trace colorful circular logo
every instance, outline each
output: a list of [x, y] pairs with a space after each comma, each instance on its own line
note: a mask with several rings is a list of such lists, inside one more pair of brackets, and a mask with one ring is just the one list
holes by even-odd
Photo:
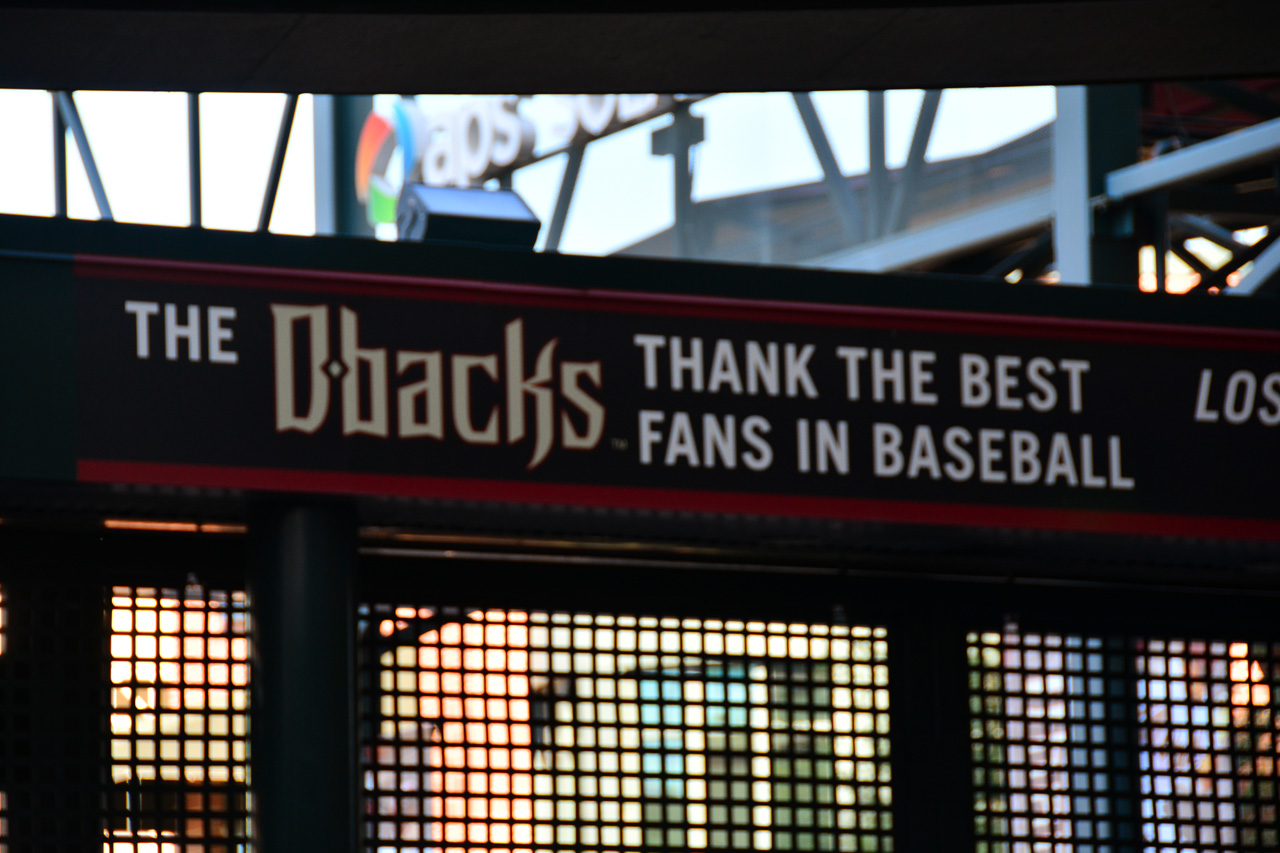
[[[396, 219], [396, 208], [400, 187], [421, 158], [426, 141], [423, 116], [412, 101], [400, 100], [394, 104], [390, 118], [371, 111], [362, 129], [357, 146], [355, 176], [357, 197], [365, 207], [367, 219], [371, 225], [394, 223]], [[400, 162], [402, 166], [397, 176], [391, 169], [397, 152], [401, 155]]]

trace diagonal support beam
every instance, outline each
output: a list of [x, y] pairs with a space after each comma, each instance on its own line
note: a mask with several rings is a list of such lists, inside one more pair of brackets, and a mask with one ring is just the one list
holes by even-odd
[[1178, 257], [1203, 279], [1207, 276], [1211, 275], [1213, 271], [1207, 264], [1192, 252], [1181, 242], [1175, 241], [1171, 249], [1174, 255]]
[[877, 272], [907, 269], [922, 265], [935, 265], [949, 258], [970, 253], [978, 249], [1028, 237], [1050, 225], [1054, 211], [1052, 190], [1040, 189], [1016, 198], [967, 212], [923, 228], [887, 236], [879, 240], [807, 261], [804, 265], [822, 268]]
[[1264, 292], [1274, 292], [1280, 284], [1280, 240], [1274, 240], [1253, 260], [1253, 266], [1247, 275], [1233, 288], [1227, 288], [1222, 292], [1236, 296], [1258, 295]]
[[924, 160], [931, 137], [941, 97], [941, 90], [926, 90], [920, 108], [907, 159], [894, 192], [886, 224], [886, 233], [892, 233], [902, 229], [907, 218], [908, 206], [913, 196], [924, 165]]
[[64, 125], [71, 131], [81, 158], [101, 219], [111, 221], [113, 217], [102, 180], [98, 169], [79, 113], [71, 93], [63, 91], [55, 92], [55, 97], [59, 114]]
[[864, 229], [857, 204], [848, 181], [841, 171], [814, 104], [811, 93], [795, 92], [793, 98], [823, 173], [823, 183], [837, 211], [847, 243], [852, 244], [860, 240]]
[[[1247, 264], [1256, 260], [1276, 244], [1280, 233], [1272, 231], [1256, 243], [1233, 253], [1231, 259], [1208, 276], [1202, 277], [1201, 281], [1187, 292], [1207, 292], [1212, 288], [1217, 288], [1223, 292], [1236, 292], [1236, 288], [1229, 288], [1227, 280], [1230, 275], [1238, 271]], [[1240, 293], [1240, 295], [1250, 295], [1262, 282], [1258, 284]]]
[[1170, 227], [1175, 230], [1206, 239], [1233, 252], [1237, 252], [1247, 248], [1246, 244], [1241, 243], [1235, 239], [1233, 232], [1219, 225], [1206, 217], [1190, 214], [1171, 214], [1170, 219]]
[[1280, 160], [1280, 119], [1274, 119], [1254, 126], [1110, 172], [1106, 180], [1106, 196], [1112, 200], [1123, 200], [1156, 191], [1205, 180], [1253, 166]]
[[294, 121], [298, 100], [298, 94], [289, 94], [286, 99], [269, 173], [257, 228], [257, 232], [267, 232], [276, 202], [283, 166]]
[[566, 165], [562, 177], [551, 221], [548, 226], [549, 231], [542, 251], [553, 253], [558, 251], [585, 152], [585, 144], [574, 146], [568, 149]]

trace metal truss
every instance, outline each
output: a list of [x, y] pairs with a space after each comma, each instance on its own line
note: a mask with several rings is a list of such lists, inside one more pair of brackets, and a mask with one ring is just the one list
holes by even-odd
[[[51, 94], [53, 106], [54, 130], [55, 216], [67, 216], [67, 178], [66, 133], [70, 132], [81, 160], [101, 220], [112, 220], [113, 216], [103, 181], [72, 92], [54, 90]], [[258, 221], [257, 232], [267, 232], [273, 214], [283, 168], [284, 159], [291, 136], [299, 95], [289, 94], [286, 98]], [[199, 93], [188, 93], [188, 143], [190, 222], [192, 227], [202, 227], [202, 192]]]
[[935, 264], [958, 256], [1025, 238], [1049, 226], [1053, 222], [1054, 204], [1052, 191], [1041, 189], [1012, 200], [965, 213], [934, 225], [890, 235], [879, 240], [817, 259], [811, 264], [825, 268], [877, 272], [885, 272]]
[[[1280, 101], [1264, 87], [1218, 81], [1183, 86], [1223, 110], [1253, 117], [1254, 124], [1228, 133], [1211, 121], [1171, 136], [1168, 121], [1141, 137], [1148, 158], [1138, 161], [1137, 144], [1126, 154], [1123, 121], [1137, 122], [1137, 113], [1096, 113], [1094, 87], [1063, 87], [1053, 134], [1052, 189], [1019, 187], [941, 220], [919, 206], [936, 167], [925, 162], [943, 91], [924, 92], [904, 166], [890, 171], [885, 160], [885, 92], [868, 92], [867, 115], [869, 166], [866, 176], [843, 174], [811, 93], [793, 93], [794, 105], [822, 171], [821, 188], [830, 203], [828, 218], [839, 232], [827, 246], [814, 242], [815, 256], [778, 259], [767, 245], [758, 259], [834, 269], [876, 271], [911, 269], [975, 273], [994, 278], [1034, 275], [1053, 264], [1062, 281], [1136, 286], [1136, 250], [1142, 245], [1156, 246], [1156, 281], [1165, 282], [1167, 255], [1182, 259], [1200, 278], [1193, 291], [1256, 296], [1280, 291], [1280, 247], [1270, 226], [1280, 221]], [[675, 183], [674, 222], [668, 240], [643, 253], [723, 260], [710, 244], [712, 205], [692, 200], [692, 149], [704, 139], [702, 120], [690, 108], [709, 94], [677, 97], [670, 124], [653, 131], [653, 154], [671, 157]], [[351, 199], [337, 205], [361, 116], [344, 114], [332, 104], [342, 98], [317, 99], [317, 199], [319, 232], [368, 233], [352, 224]], [[67, 132], [75, 143], [101, 219], [113, 218], [107, 194], [72, 92], [52, 92], [55, 157], [55, 211], [67, 215]], [[587, 139], [539, 155], [534, 162], [564, 155], [565, 163], [542, 250], [559, 252], [586, 152]], [[260, 233], [270, 226], [299, 96], [288, 95], [284, 106], [257, 223]], [[202, 227], [199, 95], [188, 94], [190, 223]], [[1231, 260], [1212, 266], [1188, 241], [1205, 239], [1228, 251]], [[1267, 225], [1269, 235], [1249, 246], [1233, 236], [1240, 229]], [[753, 229], [757, 241], [769, 241], [767, 214]], [[1122, 87], [1096, 92], [1103, 100]], [[1123, 136], [1119, 145], [1099, 135]]]

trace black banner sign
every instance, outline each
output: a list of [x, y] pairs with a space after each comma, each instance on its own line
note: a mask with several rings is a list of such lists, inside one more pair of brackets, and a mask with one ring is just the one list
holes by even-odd
[[88, 259], [77, 261], [79, 480], [368, 494], [1054, 529], [1280, 539], [1280, 442], [1280, 334], [1012, 316], [669, 296], [378, 276]]

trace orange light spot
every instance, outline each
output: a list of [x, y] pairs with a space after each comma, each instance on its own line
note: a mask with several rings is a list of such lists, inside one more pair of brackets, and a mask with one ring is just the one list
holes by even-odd
[[106, 529], [119, 530], [130, 530], [168, 532], [198, 532], [199, 526], [192, 522], [173, 522], [127, 519], [105, 519], [102, 524]]

